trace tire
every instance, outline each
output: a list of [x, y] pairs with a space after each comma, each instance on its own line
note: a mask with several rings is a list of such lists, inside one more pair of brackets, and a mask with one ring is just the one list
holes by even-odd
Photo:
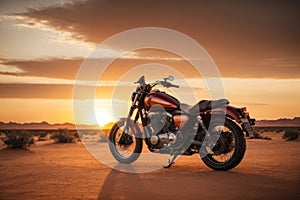
[[[210, 124], [210, 127], [219, 126], [223, 126], [230, 131], [232, 136], [234, 136], [233, 140], [232, 138], [232, 143], [234, 140], [235, 146], [234, 144], [235, 147], [231, 156], [228, 160], [221, 162], [217, 160], [214, 156], [219, 156], [221, 155], [207, 154], [205, 156], [201, 158], [205, 164], [212, 169], [220, 171], [226, 171], [231, 169], [237, 166], [242, 160], [245, 154], [246, 148], [246, 143], [243, 132], [241, 129], [235, 122], [228, 118], [223, 117], [225, 118], [216, 117], [214, 116]], [[209, 131], [210, 133], [210, 128]], [[223, 135], [223, 130], [222, 133]], [[229, 132], [224, 132], [227, 133]]]
[[[116, 123], [115, 123], [110, 132], [109, 137], [109, 147], [112, 154], [117, 161], [121, 163], [127, 163], [127, 164], [131, 163], [135, 161], [139, 158], [140, 154], [142, 151], [143, 143], [141, 135], [142, 135], [140, 130], [138, 126], [136, 124], [132, 123], [129, 124], [129, 131], [132, 135], [132, 137], [133, 143], [128, 145], [122, 145], [118, 144], [117, 140], [119, 136], [121, 129], [124, 125], [125, 120], [121, 120]], [[127, 153], [126, 149], [130, 147], [131, 145], [131, 152], [128, 151], [128, 155], [122, 155], [121, 151], [119, 150], [121, 149], [125, 150]]]

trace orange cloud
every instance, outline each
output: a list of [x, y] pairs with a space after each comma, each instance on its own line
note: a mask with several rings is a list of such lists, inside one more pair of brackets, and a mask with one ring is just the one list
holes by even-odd
[[228, 77], [240, 77], [285, 78], [299, 78], [300, 59], [298, 55], [300, 50], [300, 30], [298, 4], [293, 2], [275, 2], [271, 3], [259, 2], [254, 3], [241, 1], [227, 2], [213, 2], [191, 1], [187, 2], [176, 0], [171, 2], [165, 1], [143, 1], [133, 0], [129, 2], [117, 0], [111, 1], [101, 1], [91, 0], [83, 2], [65, 5], [61, 7], [50, 7], [38, 10], [33, 8], [28, 12], [19, 15], [31, 18], [55, 29], [72, 33], [74, 37], [96, 44], [117, 33], [133, 28], [149, 26], [156, 26], [174, 29], [190, 36], [200, 43], [208, 52], [216, 62], [223, 76]]

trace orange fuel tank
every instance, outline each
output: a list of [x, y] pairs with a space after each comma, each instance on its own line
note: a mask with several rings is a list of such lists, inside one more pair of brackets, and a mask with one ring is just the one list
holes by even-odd
[[175, 98], [163, 92], [155, 91], [154, 92], [150, 92], [145, 98], [144, 100], [144, 104], [149, 110], [152, 106], [156, 105], [160, 105], [167, 110], [171, 110], [178, 109], [180, 105], [180, 102]]

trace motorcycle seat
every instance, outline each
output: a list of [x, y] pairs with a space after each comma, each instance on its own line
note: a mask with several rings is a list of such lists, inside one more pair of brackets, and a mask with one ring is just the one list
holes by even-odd
[[200, 112], [198, 111], [202, 112], [206, 110], [209, 110], [217, 108], [222, 106], [225, 105], [229, 104], [229, 101], [226, 99], [220, 99], [218, 100], [202, 100], [194, 105], [194, 106], [189, 109], [187, 113], [192, 114], [196, 114]]
[[186, 113], [188, 113], [188, 111], [193, 107], [189, 105], [184, 103], [181, 103], [180, 105], [180, 109]]

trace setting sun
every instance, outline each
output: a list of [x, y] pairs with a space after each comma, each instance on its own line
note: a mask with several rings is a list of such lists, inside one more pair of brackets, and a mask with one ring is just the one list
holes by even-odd
[[113, 119], [112, 115], [108, 112], [103, 111], [97, 112], [96, 110], [95, 114], [96, 114], [97, 123], [101, 126], [103, 126], [108, 123], [113, 121]]

